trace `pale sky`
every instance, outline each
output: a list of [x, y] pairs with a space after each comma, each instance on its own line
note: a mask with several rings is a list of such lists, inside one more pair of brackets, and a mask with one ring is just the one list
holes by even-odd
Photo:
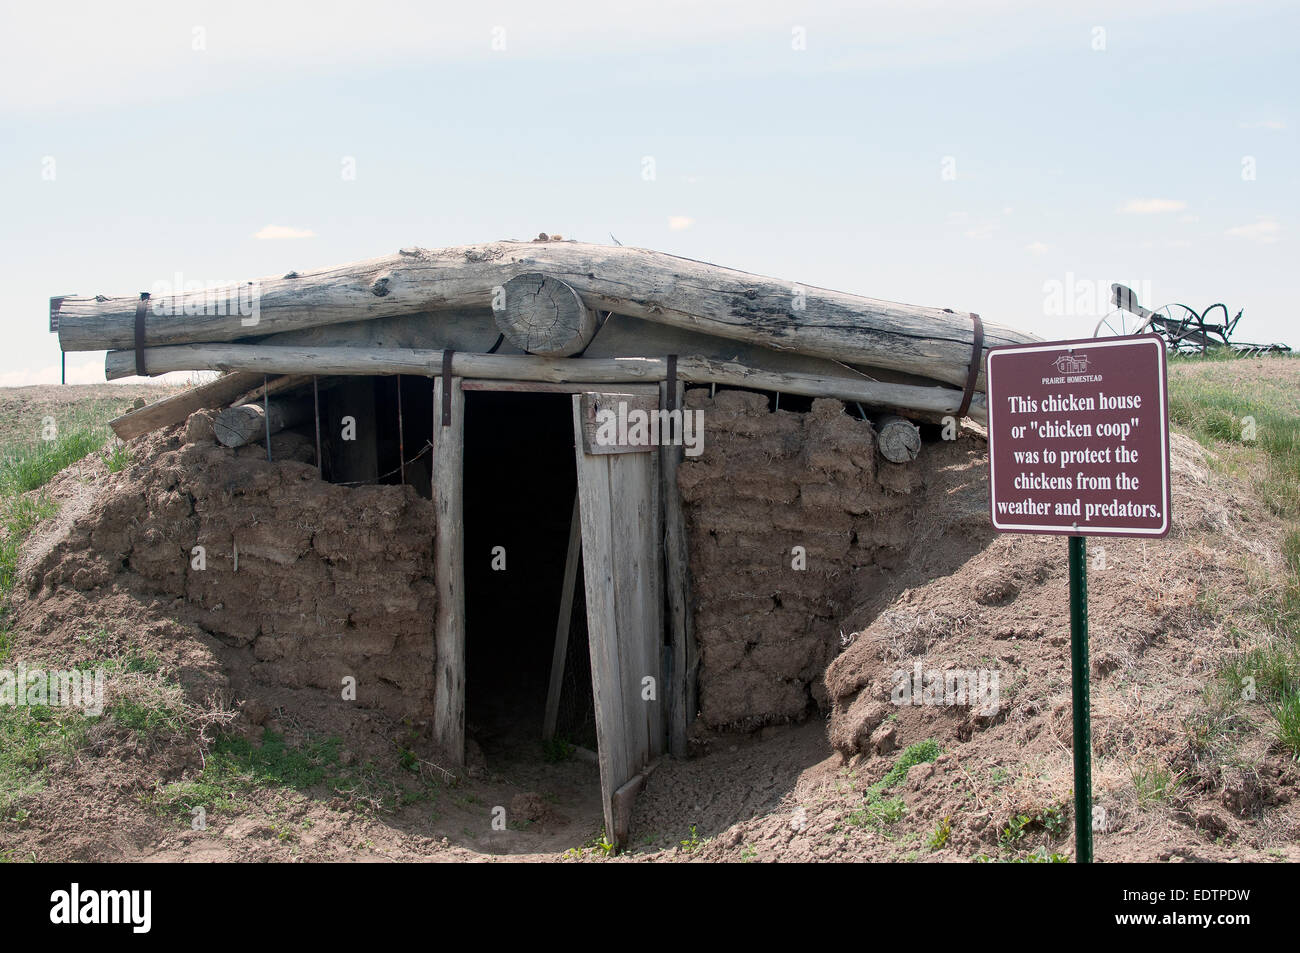
[[[164, 281], [237, 281], [388, 254], [405, 245], [443, 246], [558, 232], [569, 238], [647, 247], [803, 283], [920, 305], [951, 307], [1054, 339], [1090, 335], [1113, 280], [1132, 285], [1144, 302], [1244, 307], [1239, 339], [1300, 344], [1294, 256], [1299, 199], [1297, 5], [1274, 0], [1054, 3], [991, 0], [882, 2], [422, 3], [416, 2], [173, 3], [8, 5], [0, 15], [0, 289], [5, 346], [0, 353], [0, 385], [58, 382], [58, 342], [46, 332], [51, 295], [131, 294]], [[69, 353], [70, 380], [102, 381], [102, 353]]]

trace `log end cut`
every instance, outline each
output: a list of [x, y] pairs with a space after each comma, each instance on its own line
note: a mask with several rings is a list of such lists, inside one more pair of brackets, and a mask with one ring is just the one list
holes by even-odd
[[[219, 413], [213, 423], [214, 436], [223, 446], [235, 448], [247, 445], [265, 437], [267, 430], [267, 408], [257, 403], [248, 403], [226, 408]], [[306, 419], [311, 412], [309, 403], [301, 401], [276, 401], [269, 404], [269, 428], [271, 435]]]
[[511, 344], [527, 353], [552, 357], [568, 357], [582, 352], [595, 335], [597, 323], [594, 311], [587, 307], [574, 289], [560, 279], [538, 273], [527, 273], [510, 278], [494, 298], [494, 316], [499, 329]]
[[919, 454], [922, 443], [919, 428], [912, 422], [902, 417], [890, 415], [882, 417], [877, 423], [878, 437], [878, 445], [881, 453], [888, 461], [899, 464], [913, 462]]

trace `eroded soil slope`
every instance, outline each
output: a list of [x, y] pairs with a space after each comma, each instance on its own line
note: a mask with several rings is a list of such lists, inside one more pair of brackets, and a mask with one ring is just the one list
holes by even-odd
[[[910, 547], [910, 559], [874, 558], [859, 580], [829, 580], [846, 603], [824, 674], [805, 689], [826, 702], [826, 716], [744, 732], [697, 731], [694, 759], [664, 762], [651, 777], [633, 815], [632, 850], [610, 859], [599, 846], [598, 778], [594, 764], [529, 754], [493, 761], [476, 754], [464, 776], [454, 777], [419, 749], [420, 719], [374, 706], [335, 706], [309, 681], [290, 684], [258, 657], [259, 634], [211, 623], [216, 589], [191, 606], [165, 572], [121, 558], [122, 543], [81, 538], [120, 506], [120, 532], [143, 540], [164, 514], [153, 497], [186, 452], [184, 430], [139, 443], [136, 466], [115, 475], [95, 456], [65, 471], [47, 488], [54, 498], [89, 508], [41, 523], [28, 545], [23, 583], [13, 595], [9, 662], [107, 666], [110, 706], [99, 720], [59, 720], [64, 741], [39, 747], [42, 766], [0, 812], [0, 852], [11, 859], [396, 859], [775, 860], [1022, 859], [1072, 854], [1069, 662], [1064, 540], [989, 535], [982, 442], [976, 433], [923, 450], [907, 522], [890, 531]], [[1231, 662], [1270, 639], [1265, 609], [1281, 584], [1283, 523], [1243, 483], [1220, 474], [1207, 452], [1183, 437], [1174, 444], [1175, 527], [1164, 542], [1109, 541], [1091, 546], [1093, 697], [1098, 860], [1300, 859], [1297, 765], [1275, 739], [1265, 699], [1240, 704]], [[993, 706], [895, 705], [890, 694], [918, 662], [923, 671], [997, 671], [999, 689]], [[403, 523], [422, 518], [398, 488], [379, 488], [373, 504]], [[253, 455], [220, 465], [221, 474], [244, 472], [251, 487], [271, 480], [265, 462]], [[196, 519], [196, 500], [177, 503], [177, 520]], [[250, 524], [267, 560], [281, 551]], [[492, 829], [495, 807], [506, 808], [507, 829]], [[213, 470], [214, 502], [230, 479]]]

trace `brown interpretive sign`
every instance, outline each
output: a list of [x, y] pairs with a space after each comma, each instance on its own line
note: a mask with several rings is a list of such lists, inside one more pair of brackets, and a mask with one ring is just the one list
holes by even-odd
[[991, 348], [987, 357], [987, 382], [991, 516], [996, 531], [1074, 535], [1162, 537], [1170, 531], [1171, 513], [1166, 355], [1164, 342], [1156, 333], [1127, 337], [1078, 340]]

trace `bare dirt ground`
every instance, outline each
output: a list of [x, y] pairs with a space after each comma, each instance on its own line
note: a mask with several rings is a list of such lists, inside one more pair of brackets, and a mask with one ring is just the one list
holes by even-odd
[[[597, 767], [580, 759], [548, 762], [528, 736], [506, 733], [472, 745], [468, 772], [455, 780], [403, 747], [403, 728], [374, 711], [326, 706], [309, 690], [254, 688], [237, 653], [192, 623], [177, 621], [169, 603], [119, 585], [32, 601], [21, 582], [13, 597], [11, 658], [4, 665], [116, 663], [118, 700], [167, 698], [175, 724], [132, 726], [110, 716], [90, 725], [80, 743], [44, 760], [42, 779], [0, 816], [0, 855], [10, 860], [301, 861], [806, 861], [1019, 860], [1072, 854], [1069, 637], [1064, 540], [1032, 537], [988, 538], [986, 477], [977, 435], [967, 433], [971, 452], [926, 474], [925, 499], [945, 505], [919, 509], [914, 529], [919, 550], [979, 538], [982, 548], [958, 569], [936, 578], [925, 557], [842, 624], [848, 644], [827, 672], [831, 711], [746, 734], [695, 733], [695, 758], [661, 763], [637, 802], [629, 850], [614, 858], [596, 845], [601, 826]], [[1182, 436], [1174, 445], [1175, 529], [1164, 541], [1109, 541], [1091, 576], [1094, 769], [1098, 861], [1300, 861], [1300, 769], [1274, 740], [1263, 705], [1235, 713], [1231, 725], [1214, 724], [1216, 670], [1264, 637], [1257, 610], [1280, 584], [1282, 523], [1244, 484], [1217, 471], [1211, 454]], [[888, 704], [894, 671], [924, 668], [998, 669], [1001, 676], [996, 711]], [[50, 549], [113, 485], [139, 478], [93, 456], [61, 473], [47, 489], [65, 510], [38, 527], [26, 546], [25, 566]], [[0, 419], [29, 418], [75, 388], [26, 388], [0, 394]], [[908, 747], [931, 740], [938, 757], [888, 776]], [[194, 830], [193, 803], [208, 804], [204, 830]], [[491, 827], [496, 807], [507, 809], [507, 830]], [[211, 742], [224, 729], [224, 754]]]

